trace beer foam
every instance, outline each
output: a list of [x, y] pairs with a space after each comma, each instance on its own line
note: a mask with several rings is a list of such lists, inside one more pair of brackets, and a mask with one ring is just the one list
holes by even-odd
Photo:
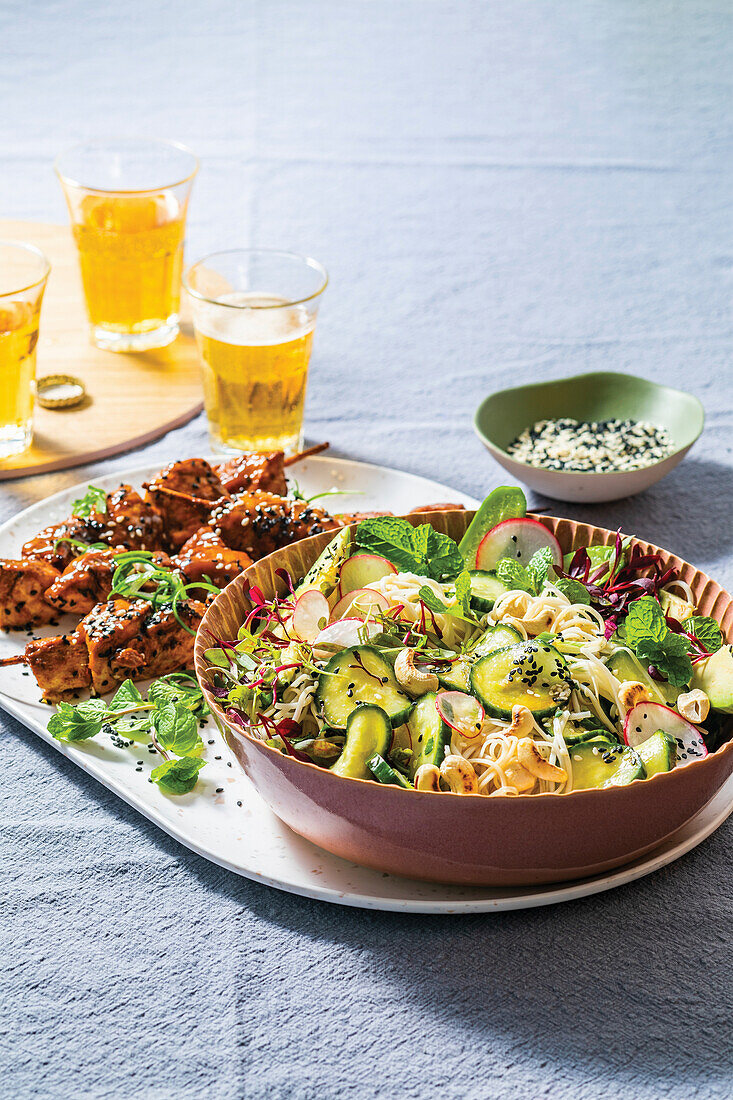
[[[246, 292], [230, 292], [219, 297], [216, 304], [208, 302], [195, 302], [195, 324], [201, 335], [236, 346], [269, 346], [287, 343], [301, 338], [313, 331], [315, 320], [303, 306], [287, 306], [287, 300], [275, 296]], [[220, 308], [234, 305], [241, 308]]]

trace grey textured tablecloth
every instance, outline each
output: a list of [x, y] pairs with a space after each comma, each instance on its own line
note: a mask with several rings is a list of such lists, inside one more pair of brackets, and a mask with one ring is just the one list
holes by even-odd
[[[733, 582], [732, 385], [733, 12], [729, 3], [608, 0], [525, 2], [218, 0], [198, 2], [0, 0], [1, 216], [62, 221], [65, 215], [50, 163], [60, 147], [87, 136], [139, 133], [178, 138], [203, 157], [190, 212], [189, 257], [221, 247], [256, 244], [310, 251], [329, 267], [332, 280], [321, 313], [308, 402], [307, 437], [331, 439], [335, 453], [423, 472], [479, 496], [504, 477], [471, 433], [471, 416], [481, 396], [505, 384], [599, 368], [626, 370], [693, 389], [707, 406], [706, 433], [683, 466], [649, 494], [607, 507], [566, 507], [565, 513], [638, 533], [692, 559], [729, 585]], [[415, 918], [342, 909], [276, 892], [225, 873], [177, 845], [11, 719], [2, 716], [2, 927], [0, 1093], [13, 1098], [387, 1097], [720, 1098], [731, 1096], [731, 823], [678, 863], [628, 888], [563, 906], [500, 916]], [[96, 472], [97, 468], [2, 484], [0, 518]], [[207, 450], [205, 427], [199, 420], [140, 453], [107, 463], [106, 470]]]

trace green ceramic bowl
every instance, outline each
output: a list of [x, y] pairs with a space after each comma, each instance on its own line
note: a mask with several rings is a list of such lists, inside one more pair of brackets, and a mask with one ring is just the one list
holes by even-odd
[[[637, 494], [662, 479], [679, 463], [701, 434], [704, 423], [704, 409], [696, 396], [627, 374], [610, 372], [596, 372], [502, 390], [491, 395], [479, 406], [474, 421], [477, 434], [494, 458], [518, 480], [536, 491], [554, 499], [579, 502], [609, 501]], [[628, 418], [647, 421], [665, 428], [676, 447], [671, 455], [645, 468], [633, 471], [599, 473], [569, 472], [543, 469], [515, 459], [505, 450], [524, 429], [539, 420], [561, 417], [593, 421], [614, 418]]]

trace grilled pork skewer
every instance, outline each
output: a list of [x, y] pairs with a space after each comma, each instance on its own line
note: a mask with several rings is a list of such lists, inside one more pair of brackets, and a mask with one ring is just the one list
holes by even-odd
[[[0, 559], [0, 622], [3, 627], [12, 628], [44, 625], [54, 621], [60, 614], [69, 613], [81, 616], [88, 612], [98, 603], [107, 599], [111, 592], [117, 556], [125, 549], [118, 547], [114, 549], [89, 550], [79, 556], [61, 572], [47, 561], [38, 559]], [[171, 568], [173, 564], [164, 552], [154, 552], [150, 560], [154, 565]]]
[[290, 499], [266, 492], [255, 491], [221, 503], [212, 510], [210, 522], [211, 528], [223, 541], [225, 545], [235, 550], [243, 551], [256, 561], [277, 549], [323, 531], [338, 530], [342, 525], [327, 512], [304, 501]]
[[[89, 687], [97, 694], [106, 694], [126, 678], [154, 678], [192, 666], [194, 635], [189, 633], [180, 625], [170, 606], [155, 608], [149, 601], [116, 599], [95, 606], [73, 633], [28, 642], [23, 655], [0, 660], [0, 667], [26, 663], [36, 679], [46, 701], [55, 702]], [[205, 611], [204, 605], [195, 600], [181, 600], [175, 609], [182, 622], [195, 631]]]

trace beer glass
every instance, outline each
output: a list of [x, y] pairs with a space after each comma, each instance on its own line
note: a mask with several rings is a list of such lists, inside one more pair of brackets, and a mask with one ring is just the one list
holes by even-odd
[[212, 254], [194, 265], [183, 279], [192, 302], [194, 326], [202, 365], [204, 396], [212, 446], [217, 453], [282, 450], [290, 454], [301, 448], [307, 376], [318, 306], [329, 277], [323, 267], [313, 259], [287, 252], [256, 249], [239, 249]]
[[131, 140], [88, 143], [76, 146], [57, 157], [55, 168], [64, 190], [78, 252], [92, 339], [97, 346], [116, 352], [142, 351], [167, 345], [175, 339], [179, 330], [179, 309], [185, 223], [192, 182], [199, 166], [196, 156], [179, 144], [154, 140]]
[[32, 245], [13, 241], [0, 241], [0, 459], [21, 453], [31, 445], [35, 393], [36, 347], [38, 339], [41, 305], [51, 265], [43, 253]]

